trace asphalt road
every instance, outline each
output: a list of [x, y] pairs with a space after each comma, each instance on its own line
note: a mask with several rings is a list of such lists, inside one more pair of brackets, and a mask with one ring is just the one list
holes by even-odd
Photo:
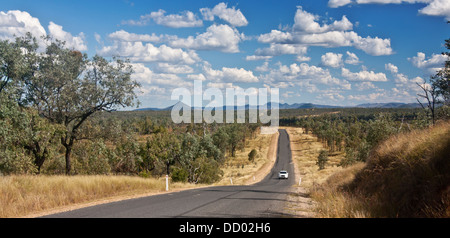
[[[188, 217], [222, 217], [226, 218], [257, 217], [288, 217], [283, 208], [291, 187], [295, 183], [294, 170], [291, 160], [291, 153], [288, 133], [284, 130], [279, 130], [280, 133], [278, 143], [277, 159], [271, 172], [260, 182], [254, 185], [242, 186], [219, 186], [203, 188], [133, 199], [126, 200], [94, 206], [57, 214], [50, 215], [45, 217], [60, 218], [150, 218], [154, 217], [159, 218]], [[277, 177], [280, 170], [287, 170], [289, 173], [289, 179], [280, 181]]]

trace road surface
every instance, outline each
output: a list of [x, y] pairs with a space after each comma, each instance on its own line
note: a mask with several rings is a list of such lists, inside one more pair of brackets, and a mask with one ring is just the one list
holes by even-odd
[[[89, 207], [62, 213], [50, 215], [45, 217], [60, 218], [149, 218], [155, 217], [157, 218], [210, 217], [237, 218], [256, 217], [288, 217], [290, 214], [285, 214], [284, 205], [291, 188], [295, 181], [293, 164], [291, 162], [291, 153], [288, 133], [284, 130], [279, 130], [277, 158], [273, 168], [267, 176], [257, 184], [244, 186], [219, 186], [203, 188], [133, 199], [126, 200]], [[287, 170], [289, 173], [289, 179], [280, 181], [277, 177], [280, 170]]]

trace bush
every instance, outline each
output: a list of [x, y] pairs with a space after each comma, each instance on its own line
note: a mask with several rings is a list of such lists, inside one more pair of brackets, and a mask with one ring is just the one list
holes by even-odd
[[252, 149], [252, 150], [248, 155], [248, 160], [251, 162], [253, 162], [255, 159], [257, 155], [257, 151], [256, 149]]
[[171, 174], [171, 178], [173, 182], [187, 182], [188, 180], [189, 172], [184, 169], [180, 167], [173, 167], [172, 170]]
[[329, 159], [328, 156], [328, 151], [326, 150], [321, 150], [319, 154], [318, 159], [316, 163], [319, 167], [319, 170], [321, 170], [325, 168], [325, 166]]

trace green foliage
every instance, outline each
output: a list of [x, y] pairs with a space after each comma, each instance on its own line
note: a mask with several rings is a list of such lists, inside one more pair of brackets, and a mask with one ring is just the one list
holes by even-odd
[[328, 151], [326, 150], [321, 150], [318, 157], [316, 164], [317, 165], [319, 166], [319, 170], [325, 169], [325, 166], [329, 159], [328, 156]]
[[86, 141], [81, 141], [75, 145], [74, 150], [74, 174], [86, 174], [90, 175], [97, 174], [110, 174], [112, 169], [109, 162], [110, 157], [108, 157], [111, 153], [102, 140], [100, 139], [95, 141], [85, 140]]
[[172, 169], [172, 173], [171, 178], [173, 182], [188, 182], [188, 180], [189, 174], [187, 170], [181, 167], [173, 167]]
[[257, 155], [257, 151], [256, 149], [252, 149], [250, 153], [248, 155], [248, 160], [251, 162], [253, 162], [255, 159]]
[[55, 146], [55, 141], [60, 131], [58, 126], [50, 123], [46, 120], [40, 117], [35, 110], [21, 107], [14, 101], [8, 98], [4, 95], [0, 95], [0, 170], [4, 173], [39, 173], [44, 162], [56, 152], [58, 146]]
[[138, 173], [139, 169], [139, 164], [143, 162], [139, 154], [139, 144], [133, 137], [129, 136], [123, 139], [124, 140], [117, 144], [114, 151], [107, 151], [109, 160], [111, 167], [112, 171], [116, 174], [134, 174]]

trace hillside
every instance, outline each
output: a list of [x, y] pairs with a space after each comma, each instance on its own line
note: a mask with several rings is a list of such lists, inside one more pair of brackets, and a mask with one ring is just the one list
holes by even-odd
[[364, 169], [356, 175], [355, 180], [348, 186], [353, 192], [364, 194], [368, 200], [376, 200], [375, 208], [389, 217], [450, 217], [450, 123], [446, 122], [428, 129], [413, 131], [407, 134], [394, 136], [382, 143], [378, 147], [370, 156]]
[[433, 127], [421, 130], [414, 130], [408, 133], [395, 135], [380, 143], [370, 154], [366, 163], [352, 166], [333, 175], [323, 184], [315, 188], [311, 196], [318, 200], [321, 217], [450, 217], [450, 122], [444, 122]]

